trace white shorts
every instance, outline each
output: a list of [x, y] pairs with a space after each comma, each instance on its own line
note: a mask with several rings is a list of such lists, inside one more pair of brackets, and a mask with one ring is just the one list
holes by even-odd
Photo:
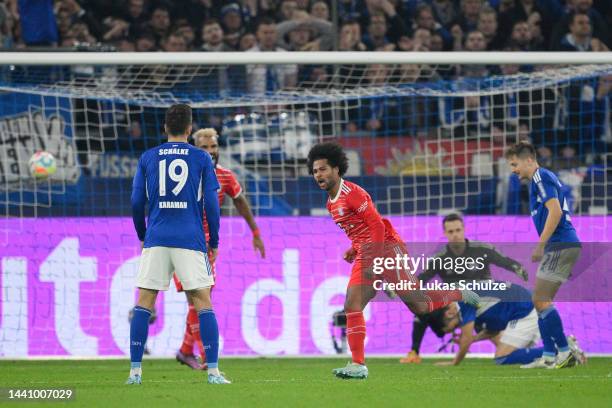
[[546, 252], [537, 269], [536, 277], [547, 281], [563, 283], [567, 281], [571, 276], [571, 272], [579, 257], [582, 249], [578, 247], [572, 247], [554, 251]]
[[143, 248], [140, 261], [136, 285], [140, 288], [156, 290], [168, 290], [173, 273], [177, 274], [184, 290], [192, 290], [202, 288], [210, 287], [214, 284], [214, 280], [211, 267], [206, 253], [189, 249], [165, 247], [157, 247]]
[[540, 334], [538, 324], [538, 316], [535, 307], [528, 315], [520, 319], [509, 322], [505, 330], [501, 334], [500, 342], [517, 348], [523, 348], [530, 347], [540, 340]]

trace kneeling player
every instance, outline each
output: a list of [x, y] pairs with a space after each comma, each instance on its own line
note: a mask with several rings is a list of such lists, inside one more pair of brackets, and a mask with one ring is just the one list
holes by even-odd
[[[347, 319], [347, 336], [352, 355], [352, 361], [345, 367], [336, 369], [332, 372], [340, 378], [367, 378], [368, 371], [365, 365], [364, 346], [366, 331], [363, 309], [376, 294], [374, 283], [382, 278], [391, 283], [412, 283], [412, 287], [418, 287], [416, 277], [408, 270], [384, 268], [383, 274], [377, 277], [373, 274], [374, 258], [382, 257], [386, 258], [403, 257], [407, 252], [401, 239], [388, 220], [381, 217], [367, 192], [357, 185], [342, 178], [348, 168], [348, 160], [341, 146], [334, 143], [323, 143], [314, 146], [310, 151], [308, 157], [308, 169], [320, 187], [328, 192], [327, 208], [334, 221], [347, 235], [352, 243], [351, 248], [344, 254], [344, 259], [353, 265], [344, 306]], [[438, 291], [396, 290], [397, 294], [413, 313], [421, 315], [443, 306], [450, 301], [459, 300], [465, 295], [465, 300], [474, 303], [478, 303], [478, 295], [469, 291]]]
[[[495, 358], [496, 364], [527, 364], [541, 357], [543, 353], [543, 347], [532, 348], [540, 339], [537, 313], [531, 300], [531, 292], [519, 285], [511, 284], [505, 291], [488, 291], [487, 293], [479, 292], [483, 299], [478, 309], [463, 303], [452, 303], [445, 308], [443, 322], [443, 331], [452, 332], [455, 328], [460, 327], [461, 333], [458, 341], [459, 349], [453, 361], [437, 363], [439, 365], [459, 365], [466, 355], [472, 343], [489, 338], [496, 344]], [[568, 336], [567, 340], [576, 355], [584, 355], [573, 336]], [[473, 335], [474, 330], [478, 331], [477, 336]]]

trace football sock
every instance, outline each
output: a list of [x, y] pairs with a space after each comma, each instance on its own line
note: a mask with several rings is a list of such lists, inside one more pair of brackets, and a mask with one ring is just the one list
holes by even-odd
[[195, 354], [195, 347], [197, 346], [199, 350], [199, 354], [205, 362], [205, 354], [202, 342], [200, 335], [200, 326], [198, 314], [193, 305], [189, 305], [189, 310], [187, 316], [187, 323], [186, 334], [188, 331], [191, 341], [191, 342], [188, 346], [185, 341], [187, 339], [187, 333], [185, 336], [184, 342], [183, 344], [188, 352], [183, 351], [183, 348], [181, 348], [181, 352], [191, 355]]
[[567, 341], [560, 316], [553, 304], [539, 313], [539, 317], [545, 330], [551, 338], [559, 352], [564, 352], [569, 351], [569, 347]]
[[130, 349], [131, 369], [130, 376], [136, 370], [138, 375], [140, 374], [141, 366], [144, 350], [148, 335], [149, 321], [151, 315], [151, 311], [145, 308], [137, 306], [133, 310], [133, 315], [130, 326]]
[[546, 329], [542, 318], [538, 317], [538, 325], [540, 333], [543, 343], [543, 357], [550, 360], [555, 358], [556, 353], [556, 349], [554, 341]]
[[[196, 309], [193, 309], [193, 306], [189, 305], [189, 310], [186, 319], [185, 331], [182, 345], [179, 351], [185, 355], [192, 355], [194, 346], [194, 336], [192, 335], [191, 322], [192, 309], [194, 313]], [[196, 314], [196, 320], [197, 318], [197, 312]]]
[[207, 360], [209, 371], [209, 373], [218, 375], [218, 358], [219, 336], [218, 325], [214, 311], [210, 309], [203, 309], [198, 312], [199, 321], [202, 332], [202, 341]]
[[192, 355], [193, 353], [193, 347], [196, 346], [198, 347], [201, 358], [206, 362], [206, 355], [202, 341], [201, 337], [200, 322], [198, 314], [193, 305], [190, 305], [189, 308], [188, 319], [188, 323], [190, 326], [190, 331], [193, 337]]
[[412, 350], [418, 354], [420, 350], [421, 344], [428, 326], [426, 323], [422, 322], [418, 316], [415, 316], [413, 323], [412, 338]]
[[499, 365], [518, 364], [527, 364], [542, 356], [544, 350], [542, 346], [537, 348], [523, 348], [515, 350], [511, 353], [505, 356], [495, 358], [495, 362]]
[[362, 311], [351, 312], [346, 310], [347, 326], [347, 336], [348, 342], [352, 355], [352, 362], [364, 365], [365, 362], [365, 346], [366, 328], [365, 321]]

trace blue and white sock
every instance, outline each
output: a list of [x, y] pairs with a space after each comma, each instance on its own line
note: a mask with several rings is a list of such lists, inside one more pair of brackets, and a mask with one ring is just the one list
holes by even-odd
[[551, 335], [547, 332], [546, 327], [542, 319], [538, 317], [538, 325], [540, 333], [543, 343], [543, 357], [548, 360], [554, 360], [556, 353], [556, 349], [554, 341]]
[[211, 309], [203, 309], [198, 312], [198, 314], [200, 325], [200, 333], [203, 346], [205, 350], [209, 374], [219, 375], [218, 366], [219, 333], [215, 312]]
[[562, 321], [559, 314], [553, 304], [539, 313], [539, 319], [542, 321], [546, 331], [552, 339], [556, 347], [559, 352], [568, 352], [569, 348], [563, 327]]
[[133, 310], [133, 315], [130, 327], [130, 351], [131, 365], [130, 376], [135, 375], [141, 375], [141, 364], [148, 335], [149, 321], [151, 315], [151, 311], [145, 308], [137, 306]]
[[543, 346], [538, 348], [523, 348], [515, 350], [511, 353], [505, 356], [495, 358], [495, 362], [499, 365], [518, 364], [527, 364], [542, 356], [544, 350]]

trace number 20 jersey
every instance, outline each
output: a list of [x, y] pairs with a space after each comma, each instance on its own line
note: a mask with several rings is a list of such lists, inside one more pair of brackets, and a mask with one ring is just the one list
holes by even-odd
[[149, 215], [143, 247], [161, 246], [206, 251], [206, 243], [203, 227], [203, 199], [205, 191], [212, 190], [217, 191], [219, 187], [211, 157], [208, 153], [187, 143], [175, 142], [168, 142], [144, 152], [139, 161], [133, 187], [134, 190], [143, 189], [149, 202]]

